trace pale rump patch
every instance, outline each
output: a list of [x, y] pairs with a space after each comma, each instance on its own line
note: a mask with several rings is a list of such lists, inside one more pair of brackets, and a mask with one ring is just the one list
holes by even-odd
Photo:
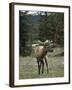
[[39, 47], [35, 47], [35, 55], [37, 56], [41, 56], [44, 50], [43, 46], [37, 46]]

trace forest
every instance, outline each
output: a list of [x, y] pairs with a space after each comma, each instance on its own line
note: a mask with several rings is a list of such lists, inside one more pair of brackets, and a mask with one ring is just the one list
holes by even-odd
[[35, 44], [37, 40], [39, 40], [43, 42], [43, 41], [48, 40], [52, 40], [57, 46], [64, 47], [64, 13], [53, 12], [37, 11], [24, 11], [20, 10], [19, 13], [19, 52], [20, 50], [19, 55], [22, 56], [29, 56], [31, 53], [32, 49], [32, 45], [34, 42]]

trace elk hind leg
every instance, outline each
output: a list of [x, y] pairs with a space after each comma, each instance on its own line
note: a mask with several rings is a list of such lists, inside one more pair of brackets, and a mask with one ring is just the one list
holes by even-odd
[[42, 73], [44, 73], [44, 61], [43, 60], [41, 61], [42, 65]]

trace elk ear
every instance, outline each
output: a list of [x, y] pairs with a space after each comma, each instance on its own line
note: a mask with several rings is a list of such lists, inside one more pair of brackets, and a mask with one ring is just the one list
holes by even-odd
[[36, 42], [41, 43], [41, 41], [39, 40]]
[[49, 40], [47, 40], [43, 43], [45, 44], [48, 44]]
[[39, 44], [43, 44], [43, 42], [39, 40], [38, 41], [37, 43]]
[[50, 41], [48, 40], [47, 40], [43, 43], [46, 44]]

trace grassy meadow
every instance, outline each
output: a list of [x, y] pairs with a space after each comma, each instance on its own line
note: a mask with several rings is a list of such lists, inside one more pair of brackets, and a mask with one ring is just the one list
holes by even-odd
[[46, 70], [46, 66], [44, 63], [44, 71], [43, 75], [42, 72], [39, 76], [38, 73], [38, 69], [36, 59], [33, 51], [32, 50], [31, 56], [21, 57], [20, 55], [19, 60], [19, 79], [26, 79], [41, 78], [50, 78], [59, 77], [63, 77], [64, 75], [64, 56], [62, 54], [63, 50], [64, 52], [63, 48], [57, 47], [55, 47], [53, 52], [47, 54], [48, 58], [48, 65], [49, 73], [47, 74]]

